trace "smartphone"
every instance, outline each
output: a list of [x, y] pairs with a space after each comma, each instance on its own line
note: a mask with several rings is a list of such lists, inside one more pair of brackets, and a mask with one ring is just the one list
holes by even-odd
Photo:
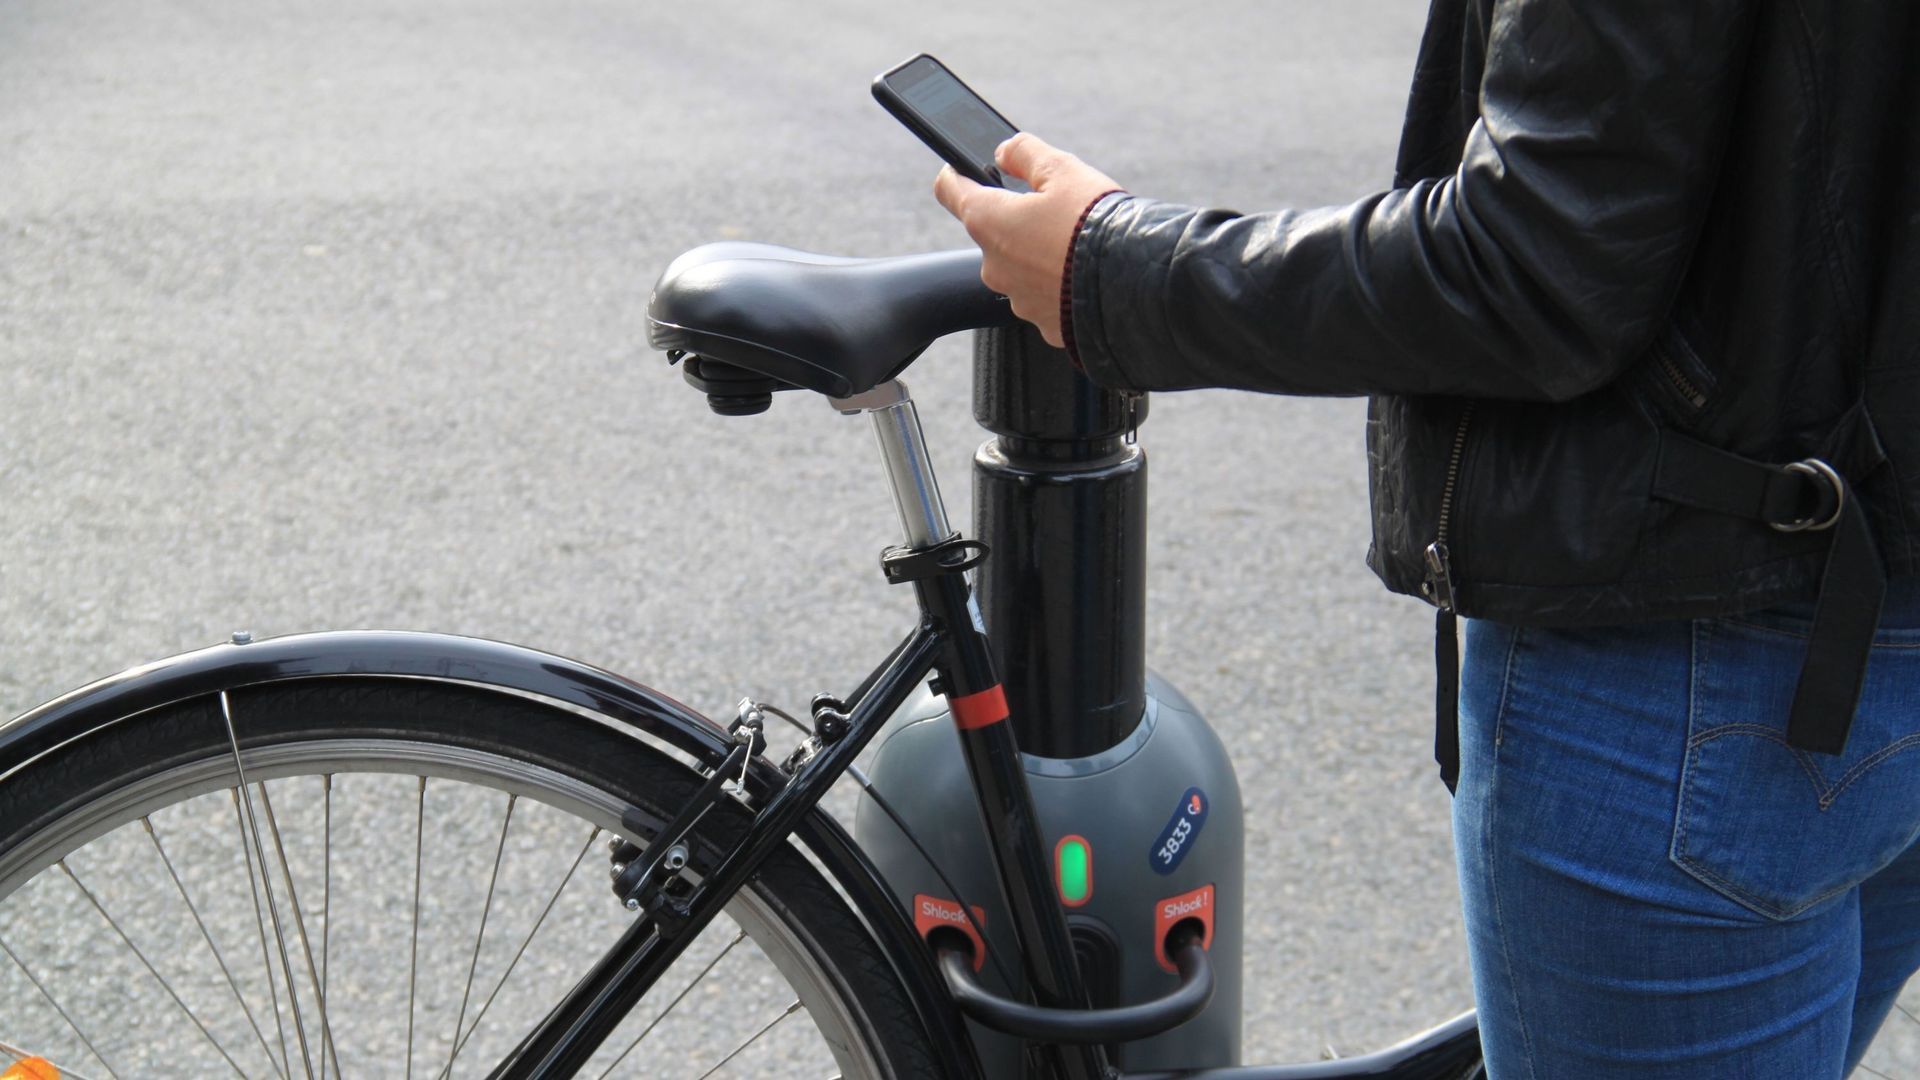
[[1024, 193], [1031, 189], [1017, 178], [1003, 176], [995, 165], [994, 150], [1018, 130], [933, 56], [923, 53], [877, 76], [872, 83], [872, 95], [889, 112], [962, 175], [981, 184]]

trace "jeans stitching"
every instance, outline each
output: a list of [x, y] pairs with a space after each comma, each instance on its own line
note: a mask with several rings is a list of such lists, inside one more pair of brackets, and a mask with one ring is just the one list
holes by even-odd
[[1902, 738], [1863, 759], [1847, 772], [1830, 790], [1829, 794], [1822, 797], [1821, 807], [1824, 811], [1834, 802], [1843, 790], [1870, 770], [1896, 754], [1920, 743], [1920, 734], [1913, 734]]
[[1784, 921], [1854, 887], [1854, 883], [1843, 883], [1797, 905], [1783, 907], [1772, 903], [1739, 885], [1728, 880], [1690, 857], [1683, 856], [1679, 861], [1684, 869], [1713, 888], [1758, 914], [1776, 921]]
[[[1499, 858], [1490, 852], [1487, 862], [1489, 892], [1492, 900], [1496, 925], [1495, 935], [1500, 944], [1502, 962], [1506, 969], [1506, 983], [1509, 989], [1511, 1014], [1519, 1031], [1528, 1079], [1538, 1080], [1533, 1066], [1535, 1058], [1530, 1031], [1521, 1007], [1518, 983], [1507, 934], [1499, 884]], [[1498, 788], [1501, 776], [1498, 754], [1516, 668], [1518, 646], [1521, 632], [1517, 627], [1511, 629], [1508, 653], [1503, 671], [1501, 695], [1496, 709], [1494, 747], [1489, 756], [1491, 767], [1487, 794], [1488, 816], [1486, 827], [1489, 838], [1497, 836]]]
[[[1669, 854], [1671, 860], [1687, 870], [1686, 842], [1691, 806], [1695, 760], [1699, 747], [1690, 739], [1686, 745], [1675, 813], [1674, 835]], [[1690, 736], [1698, 715], [1699, 678], [1706, 649], [1706, 639], [1710, 634], [1709, 624], [1696, 619], [1691, 626], [1688, 708], [1687, 728]]]
[[1509, 632], [1509, 645], [1503, 666], [1501, 693], [1496, 708], [1493, 742], [1496, 748], [1502, 745], [1504, 734], [1504, 721], [1507, 714], [1509, 697], [1512, 685], [1518, 647], [1523, 630], [1514, 626]]
[[1691, 738], [1688, 743], [1689, 767], [1692, 763], [1694, 753], [1700, 747], [1723, 736], [1748, 735], [1773, 741], [1788, 749], [1814, 785], [1816, 797], [1822, 810], [1830, 806], [1836, 789], [1830, 786], [1806, 752], [1792, 746], [1785, 736], [1775, 729], [1752, 723], [1731, 723], [1716, 727]]
[[1819, 808], [1824, 812], [1832, 807], [1844, 790], [1874, 768], [1899, 753], [1920, 745], [1920, 734], [1907, 735], [1855, 763], [1839, 780], [1829, 785], [1805, 751], [1793, 747], [1786, 737], [1775, 729], [1751, 723], [1733, 723], [1714, 728], [1691, 738], [1688, 747], [1690, 764], [1694, 751], [1708, 742], [1728, 735], [1748, 735], [1773, 741], [1789, 749], [1815, 785]]

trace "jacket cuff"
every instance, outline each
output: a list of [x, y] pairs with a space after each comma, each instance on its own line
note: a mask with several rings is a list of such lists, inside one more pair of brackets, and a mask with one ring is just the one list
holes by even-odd
[[[1154, 389], [1137, 378], [1142, 374], [1123, 362], [1122, 350], [1138, 357], [1143, 348], [1150, 355], [1158, 346], [1152, 339], [1165, 335], [1149, 332], [1149, 323], [1160, 329], [1165, 267], [1174, 253], [1142, 251], [1139, 224], [1143, 217], [1152, 217], [1156, 201], [1115, 191], [1096, 200], [1083, 216], [1071, 246], [1067, 265], [1068, 281], [1063, 294], [1063, 337], [1076, 364], [1096, 383], [1107, 388], [1138, 390]], [[1118, 242], [1124, 243], [1124, 252], [1109, 251]]]
[[1127, 194], [1120, 189], [1113, 189], [1097, 196], [1086, 205], [1075, 225], [1063, 267], [1060, 291], [1060, 324], [1064, 348], [1072, 365], [1083, 372], [1086, 370], [1077, 352], [1073, 318], [1073, 287], [1076, 252], [1080, 235], [1089, 217], [1100, 203], [1110, 196]]

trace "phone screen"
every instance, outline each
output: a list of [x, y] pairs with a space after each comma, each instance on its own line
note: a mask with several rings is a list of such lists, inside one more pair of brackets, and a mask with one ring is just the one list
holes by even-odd
[[890, 80], [901, 96], [923, 117], [970, 157], [984, 165], [992, 165], [996, 147], [1016, 133], [1014, 128], [989, 108], [965, 86], [930, 58], [921, 57], [909, 64]]
[[[973, 171], [999, 177], [993, 162], [996, 148], [1017, 130], [937, 61], [924, 54], [882, 77], [886, 85], [923, 123], [931, 127], [938, 137], [976, 166]], [[1028, 187], [1013, 177], [1000, 177], [1001, 183], [1010, 190], [1026, 192]]]

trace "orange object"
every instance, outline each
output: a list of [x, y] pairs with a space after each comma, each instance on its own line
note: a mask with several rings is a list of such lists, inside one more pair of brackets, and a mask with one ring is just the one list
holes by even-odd
[[1008, 719], [1009, 710], [1002, 685], [997, 684], [985, 690], [950, 700], [951, 711], [958, 727], [964, 730], [978, 729]]
[[917, 932], [925, 939], [936, 929], [951, 929], [959, 931], [969, 939], [973, 948], [972, 967], [977, 972], [981, 970], [985, 961], [986, 945], [979, 927], [984, 926], [986, 919], [985, 912], [977, 905], [972, 907], [971, 916], [955, 901], [917, 893], [914, 898], [914, 913]]
[[43, 1058], [35, 1056], [20, 1059], [0, 1074], [0, 1080], [60, 1080], [61, 1075], [58, 1069], [50, 1062]]
[[1160, 967], [1169, 972], [1177, 972], [1177, 968], [1165, 949], [1167, 935], [1178, 924], [1185, 921], [1198, 921], [1202, 927], [1202, 947], [1211, 948], [1214, 925], [1214, 885], [1208, 884], [1190, 892], [1161, 900], [1155, 906], [1155, 954]]

